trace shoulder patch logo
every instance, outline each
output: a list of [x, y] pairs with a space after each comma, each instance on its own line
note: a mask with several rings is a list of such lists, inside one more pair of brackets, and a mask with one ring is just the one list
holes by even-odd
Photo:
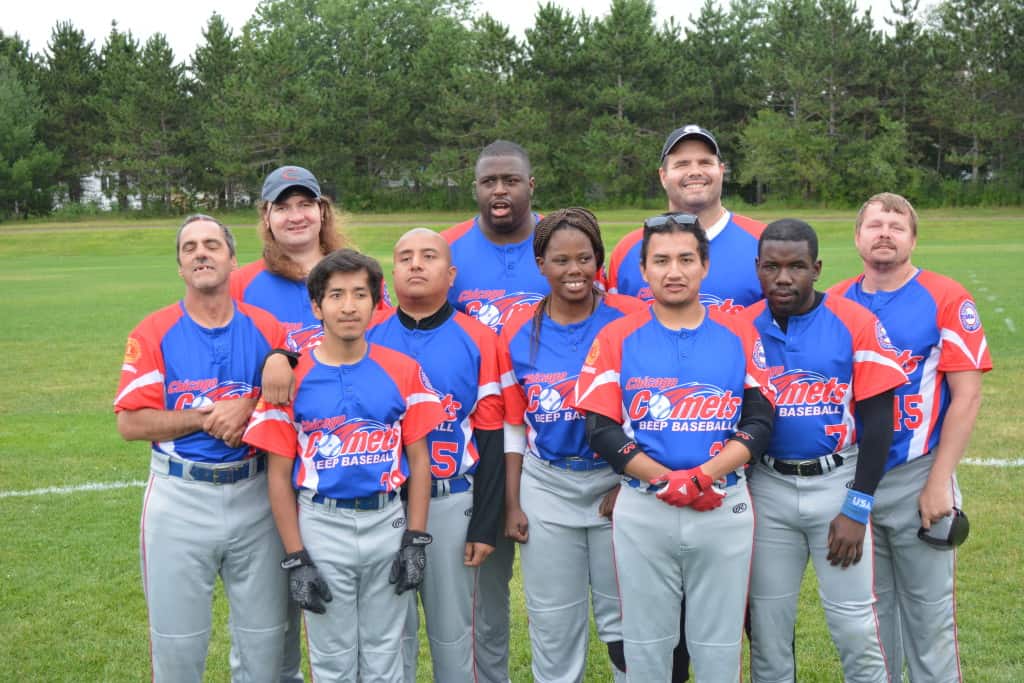
[[762, 342], [759, 337], [755, 342], [753, 349], [752, 358], [753, 363], [758, 369], [765, 370], [767, 369], [767, 365], [766, 356]]
[[137, 339], [133, 337], [129, 337], [127, 340], [124, 357], [124, 363], [132, 364], [139, 360], [141, 356], [141, 346]]
[[973, 332], [979, 329], [981, 325], [980, 318], [976, 306], [972, 300], [965, 300], [961, 305], [959, 309], [959, 318], [961, 325], [966, 332]]
[[882, 348], [898, 353], [900, 352], [894, 345], [890, 339], [884, 326], [879, 319], [875, 321], [875, 332], [877, 341]]
[[600, 352], [600, 346], [599, 341], [595, 339], [586, 356], [584, 361], [584, 365], [593, 365], [598, 360]]

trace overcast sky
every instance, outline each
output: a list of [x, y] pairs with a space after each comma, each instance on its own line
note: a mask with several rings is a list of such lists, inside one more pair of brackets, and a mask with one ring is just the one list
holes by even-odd
[[[42, 52], [49, 41], [52, 29], [58, 21], [69, 20], [100, 48], [110, 30], [111, 21], [116, 19], [121, 30], [130, 32], [143, 43], [154, 32], [162, 32], [166, 35], [178, 61], [186, 60], [202, 38], [201, 33], [212, 11], [218, 11], [237, 34], [256, 6], [259, 0], [217, 0], [213, 3], [197, 0], [181, 0], [154, 3], [135, 0], [45, 0], [37, 4], [26, 0], [8, 0], [0, 17], [0, 27], [6, 35], [16, 33], [29, 42], [33, 52]], [[538, 3], [509, 0], [476, 0], [479, 13], [488, 12], [522, 38], [525, 29], [531, 25]], [[686, 25], [689, 16], [698, 14], [703, 0], [655, 0], [659, 23], [675, 15], [678, 24]], [[604, 16], [610, 4], [610, 0], [556, 0], [575, 14], [584, 9], [592, 16]], [[859, 8], [871, 7], [876, 23], [881, 26], [881, 17], [890, 15], [889, 0], [857, 0]], [[932, 4], [925, 0], [921, 6]]]

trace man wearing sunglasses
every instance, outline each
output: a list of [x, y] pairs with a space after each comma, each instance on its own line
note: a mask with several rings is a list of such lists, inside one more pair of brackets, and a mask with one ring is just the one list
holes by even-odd
[[761, 454], [771, 435], [774, 397], [760, 336], [748, 321], [703, 306], [698, 295], [708, 267], [708, 240], [694, 215], [674, 214], [646, 220], [641, 248], [641, 270], [655, 297], [652, 306], [608, 324], [600, 333], [588, 353], [575, 390], [574, 406], [585, 415], [589, 445], [624, 477], [615, 509], [614, 549], [622, 606], [626, 669], [630, 681], [669, 681], [673, 674], [672, 652], [681, 636], [679, 625], [682, 595], [686, 594], [686, 634], [697, 681], [739, 681], [742, 638], [754, 522], [743, 466]]
[[[669, 212], [695, 214], [709, 239], [710, 257], [709, 272], [702, 285], [701, 300], [705, 305], [732, 313], [759, 300], [761, 293], [754, 267], [758, 240], [765, 224], [725, 210], [721, 201], [723, 181], [726, 170], [717, 141], [710, 132], [699, 126], [691, 124], [674, 130], [667, 138], [661, 152], [660, 181], [666, 193]], [[607, 282], [608, 291], [631, 295], [649, 301], [654, 297], [640, 272], [640, 246], [643, 229], [638, 229], [624, 236], [613, 251], [609, 260]]]
[[884, 477], [876, 491], [872, 519], [875, 542], [876, 588], [879, 622], [889, 670], [897, 681], [905, 660], [912, 681], [962, 681], [956, 634], [954, 587], [955, 552], [948, 551], [966, 537], [966, 518], [959, 512], [961, 497], [954, 470], [965, 450], [980, 407], [982, 375], [993, 367], [976, 305], [969, 293], [955, 280], [915, 267], [911, 259], [917, 236], [917, 216], [911, 204], [898, 194], [880, 193], [867, 200], [857, 215], [854, 240], [864, 265], [863, 274], [833, 287], [829, 292], [859, 302], [877, 315], [885, 326], [909, 382], [895, 391], [895, 431]]

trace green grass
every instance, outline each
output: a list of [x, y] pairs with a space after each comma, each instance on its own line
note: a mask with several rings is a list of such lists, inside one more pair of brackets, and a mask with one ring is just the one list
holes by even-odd
[[[173, 255], [175, 218], [132, 222], [91, 220], [70, 224], [38, 223], [0, 225], [0, 417], [0, 491], [145, 479], [149, 462], [144, 444], [123, 442], [117, 435], [111, 410], [126, 333], [145, 315], [182, 295]], [[0, 633], [0, 681], [134, 681], [148, 678], [148, 641], [137, 548], [141, 488], [0, 498]], [[978, 458], [1021, 458], [1017, 445], [1024, 441], [1018, 388], [1024, 383], [1024, 269], [1024, 210], [923, 211], [916, 264], [956, 277], [975, 293], [997, 369], [985, 379], [984, 404], [968, 456]], [[1024, 624], [1019, 611], [1024, 524], [1019, 517], [1023, 470], [962, 466], [959, 472], [974, 530], [959, 559], [958, 598], [962, 657], [967, 681], [1024, 681], [1024, 658], [1018, 643]], [[809, 570], [801, 600], [797, 643], [800, 681], [839, 681], [841, 676]], [[749, 212], [763, 220], [798, 214], [820, 230], [825, 287], [860, 270], [851, 235], [853, 211], [810, 210], [799, 212]], [[401, 233], [417, 224], [440, 229], [464, 217], [459, 214], [348, 215], [347, 229], [354, 242], [388, 266], [392, 244]], [[529, 645], [520, 584], [514, 584], [512, 680], [529, 681]], [[208, 680], [227, 680], [226, 603], [219, 594], [215, 607], [217, 632], [211, 644]], [[652, 211], [619, 210], [598, 212], [609, 248]], [[236, 213], [226, 218], [238, 237], [241, 264], [256, 258], [259, 248], [253, 219]], [[589, 662], [588, 681], [609, 680], [604, 647], [594, 644]], [[422, 651], [420, 680], [429, 680], [429, 655]]]

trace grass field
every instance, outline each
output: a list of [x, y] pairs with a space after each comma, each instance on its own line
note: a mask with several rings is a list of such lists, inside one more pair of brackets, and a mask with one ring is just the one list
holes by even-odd
[[[137, 681], [149, 678], [147, 622], [139, 575], [138, 536], [141, 488], [135, 486], [68, 493], [20, 494], [42, 488], [139, 481], [148, 475], [147, 445], [120, 440], [111, 411], [126, 334], [143, 316], [182, 295], [173, 255], [175, 221], [164, 221], [0, 224], [0, 469], [0, 681]], [[959, 556], [958, 603], [962, 657], [967, 681], [1024, 682], [1024, 657], [1018, 640], [1024, 631], [1021, 604], [1024, 521], [1021, 514], [1023, 473], [1017, 448], [1024, 440], [1023, 412], [1017, 390], [1024, 382], [1024, 268], [1024, 209], [924, 212], [915, 263], [956, 277], [975, 293], [997, 369], [985, 379], [984, 405], [967, 457], [983, 460], [1017, 460], [1015, 467], [961, 466], [960, 477], [973, 529]], [[841, 676], [809, 571], [801, 602], [797, 646], [800, 681], [839, 681]], [[446, 227], [463, 216], [397, 214], [347, 217], [352, 240], [388, 266], [393, 240], [411, 226]], [[821, 235], [825, 287], [860, 270], [851, 239], [853, 212], [787, 212], [808, 219]], [[529, 646], [519, 585], [514, 587], [513, 681], [529, 681]], [[227, 680], [226, 603], [219, 596], [215, 607], [217, 627], [211, 646], [207, 680]], [[626, 232], [639, 224], [647, 211], [599, 212], [609, 249]], [[232, 215], [242, 264], [256, 258], [259, 249], [253, 221]], [[592, 646], [588, 681], [610, 680], [603, 646]], [[429, 680], [429, 656], [422, 652], [420, 680]], [[783, 214], [752, 212], [767, 221]]]

